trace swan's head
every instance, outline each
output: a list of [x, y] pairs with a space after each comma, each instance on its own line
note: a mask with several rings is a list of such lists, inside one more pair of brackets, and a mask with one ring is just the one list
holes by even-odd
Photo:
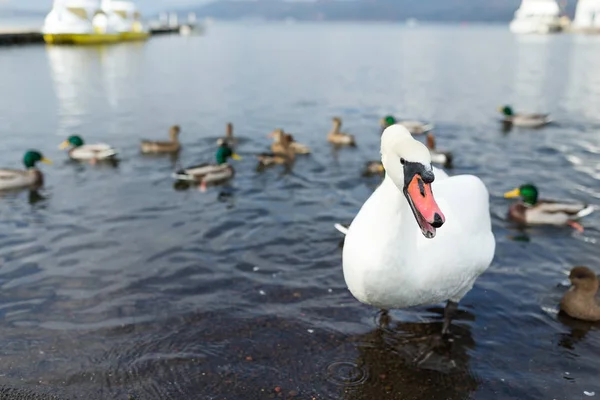
[[404, 194], [410, 206], [423, 235], [427, 238], [435, 238], [436, 230], [445, 223], [445, 217], [436, 202], [430, 185], [435, 179], [429, 150], [421, 143], [415, 140], [406, 128], [400, 125], [392, 125], [384, 130], [381, 139], [381, 147], [382, 163], [386, 172], [395, 184]]

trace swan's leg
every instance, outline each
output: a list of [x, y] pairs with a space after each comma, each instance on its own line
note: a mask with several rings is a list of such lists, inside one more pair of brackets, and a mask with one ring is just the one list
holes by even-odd
[[445, 336], [449, 336], [450, 334], [450, 327], [452, 319], [454, 316], [458, 308], [458, 303], [451, 300], [448, 300], [447, 304], [444, 311], [444, 321], [442, 331], [442, 335]]
[[391, 321], [388, 310], [384, 309], [381, 309], [378, 314], [379, 314], [379, 320], [378, 322], [379, 328], [388, 328]]

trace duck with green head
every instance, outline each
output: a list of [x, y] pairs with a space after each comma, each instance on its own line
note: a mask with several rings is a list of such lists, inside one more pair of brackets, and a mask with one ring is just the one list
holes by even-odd
[[215, 155], [216, 163], [205, 163], [178, 170], [172, 176], [179, 181], [185, 181], [199, 183], [202, 191], [206, 190], [207, 185], [214, 185], [224, 183], [233, 177], [235, 172], [232, 166], [228, 164], [228, 159], [241, 160], [241, 157], [237, 154], [224, 142], [218, 148]]
[[504, 198], [520, 198], [521, 200], [511, 205], [509, 209], [509, 218], [523, 225], [568, 225], [581, 232], [583, 231], [583, 227], [576, 221], [592, 213], [595, 209], [594, 207], [583, 203], [570, 203], [546, 200], [540, 200], [538, 196], [538, 189], [534, 184], [528, 183], [519, 187], [504, 194]]
[[505, 105], [498, 108], [498, 111], [502, 113], [504, 117], [502, 121], [503, 123], [515, 126], [530, 128], [536, 128], [541, 127], [551, 122], [549, 114], [532, 113], [528, 114], [524, 113], [515, 113], [510, 105]]
[[38, 162], [42, 162], [48, 164], [52, 163], [49, 159], [45, 158], [39, 151], [33, 150], [28, 150], [23, 157], [23, 163], [26, 168], [25, 170], [9, 169], [0, 169], [0, 190], [4, 190], [17, 189], [31, 187], [38, 187], [42, 185], [44, 181], [42, 172], [36, 167]]
[[74, 160], [85, 161], [89, 161], [90, 163], [94, 163], [105, 160], [114, 160], [118, 152], [114, 148], [107, 144], [102, 143], [94, 144], [85, 144], [84, 140], [78, 135], [70, 136], [60, 144], [59, 148], [62, 149], [70, 148], [68, 152], [69, 157]]
[[434, 126], [432, 123], [428, 123], [416, 120], [400, 120], [391, 115], [388, 115], [380, 119], [381, 132], [391, 125], [398, 124], [403, 126], [413, 135], [419, 135], [427, 133], [432, 130]]

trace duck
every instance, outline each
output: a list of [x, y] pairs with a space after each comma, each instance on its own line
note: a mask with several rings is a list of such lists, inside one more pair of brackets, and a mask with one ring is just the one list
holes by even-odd
[[373, 176], [380, 176], [384, 175], [385, 171], [383, 165], [381, 161], [375, 160], [373, 161], [367, 161], [365, 164], [362, 175], [366, 177]]
[[173, 125], [169, 130], [169, 141], [160, 141], [142, 140], [140, 145], [142, 153], [174, 153], [179, 151], [181, 147], [178, 137], [181, 130], [179, 125]]
[[211, 164], [207, 163], [196, 165], [181, 169], [173, 173], [173, 178], [179, 181], [184, 181], [200, 183], [200, 190], [205, 191], [208, 185], [215, 185], [223, 183], [227, 181], [233, 177], [235, 173], [234, 168], [228, 164], [228, 159], [241, 160], [242, 158], [237, 154], [224, 142], [218, 148], [215, 155], [216, 159], [216, 163]]
[[538, 189], [533, 183], [527, 183], [504, 194], [504, 198], [519, 198], [522, 200], [512, 204], [509, 208], [508, 217], [518, 223], [525, 225], [552, 225], [563, 226], [568, 225], [580, 232], [583, 232], [584, 228], [576, 221], [590, 214], [595, 210], [594, 206], [583, 203], [570, 203], [538, 199]]
[[236, 147], [238, 143], [238, 139], [233, 136], [233, 125], [230, 121], [226, 125], [226, 132], [224, 137], [218, 139], [217, 142], [218, 147], [224, 143], [225, 143], [232, 149]]
[[36, 167], [37, 162], [42, 162], [48, 164], [52, 164], [52, 161], [46, 158], [37, 150], [29, 150], [24, 154], [23, 163], [26, 169], [22, 170], [12, 169], [0, 169], [0, 190], [4, 190], [19, 189], [31, 187], [38, 187], [43, 185], [44, 179], [42, 172]]
[[419, 135], [427, 133], [435, 127], [432, 123], [428, 123], [416, 120], [397, 120], [393, 115], [388, 115], [380, 119], [380, 125], [383, 131], [388, 127], [392, 125], [397, 124], [404, 126], [412, 135]]
[[528, 114], [524, 113], [515, 113], [510, 105], [506, 105], [498, 108], [499, 112], [503, 114], [504, 118], [502, 122], [513, 126], [531, 128], [538, 128], [548, 124], [552, 121], [549, 114], [533, 113]]
[[274, 153], [284, 153], [287, 151], [281, 143], [284, 136], [287, 136], [287, 140], [291, 149], [293, 150], [295, 154], [310, 154], [311, 152], [309, 147], [296, 141], [293, 135], [285, 133], [281, 128], [276, 129], [267, 136], [273, 138], [273, 142], [271, 145], [271, 151]]
[[426, 138], [426, 143], [431, 155], [432, 161], [434, 163], [442, 165], [446, 168], [453, 168], [453, 156], [451, 152], [447, 151], [438, 151], [436, 148], [435, 139], [433, 133], [429, 132]]
[[595, 322], [600, 321], [600, 300], [598, 296], [598, 291], [600, 284], [598, 277], [592, 270], [584, 266], [576, 266], [570, 270], [569, 278], [571, 286], [561, 299], [559, 309], [571, 317], [581, 320]]
[[292, 147], [293, 140], [292, 135], [282, 134], [275, 151], [268, 153], [262, 153], [257, 156], [259, 163], [258, 167], [261, 168], [273, 165], [290, 164], [294, 161], [295, 157], [295, 151]]
[[71, 159], [82, 161], [88, 161], [93, 164], [99, 161], [110, 160], [114, 160], [118, 152], [114, 148], [107, 144], [102, 143], [94, 144], [85, 144], [83, 139], [77, 135], [71, 135], [59, 145], [60, 150], [70, 147], [68, 154]]
[[448, 176], [445, 172], [436, 180], [436, 169], [432, 166], [430, 153], [426, 146], [413, 138], [407, 128], [396, 124], [386, 128], [381, 137], [381, 158], [385, 171], [383, 182], [364, 203], [347, 229], [342, 254], [343, 275], [348, 289], [358, 301], [384, 310], [435, 304], [446, 301], [442, 337], [451, 336], [450, 327], [452, 318], [460, 301], [472, 288], [477, 278], [489, 268], [495, 253], [495, 238], [492, 231], [489, 204], [489, 192], [481, 179], [473, 175]]
[[356, 144], [354, 136], [340, 131], [342, 125], [342, 121], [340, 117], [333, 117], [332, 120], [333, 124], [332, 128], [328, 134], [327, 138], [328, 142], [338, 145], [346, 145], [355, 146]]

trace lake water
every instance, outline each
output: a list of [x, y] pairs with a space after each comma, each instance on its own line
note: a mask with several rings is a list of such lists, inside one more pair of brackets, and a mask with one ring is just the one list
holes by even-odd
[[[583, 235], [569, 228], [518, 229], [505, 219], [509, 203], [501, 194], [527, 181], [536, 182], [543, 197], [600, 203], [600, 36], [513, 37], [504, 26], [424, 26], [332, 24], [248, 24], [216, 24], [202, 37], [156, 37], [145, 43], [86, 48], [30, 46], [0, 49], [0, 123], [2, 166], [19, 168], [25, 149], [37, 148], [56, 163], [42, 166], [47, 182], [41, 192], [8, 194], [0, 198], [0, 338], [3, 394], [52, 394], [61, 399], [467, 399], [577, 399], [600, 394], [600, 331], [593, 325], [555, 315], [567, 272], [573, 265], [587, 265], [599, 272], [600, 212], [585, 218]], [[451, 348], [418, 367], [412, 360], [426, 338], [441, 329], [443, 306], [393, 311], [390, 328], [377, 329], [375, 308], [360, 304], [346, 289], [341, 268], [341, 235], [332, 227], [335, 222], [348, 223], [381, 180], [360, 177], [364, 161], [378, 158], [379, 136], [378, 119], [387, 113], [435, 121], [438, 147], [453, 150], [456, 161], [451, 174], [476, 173], [488, 186], [497, 247], [494, 262], [462, 302], [452, 329], [456, 336]], [[230, 120], [242, 141], [234, 181], [221, 188], [175, 190], [170, 175], [176, 166], [214, 159], [214, 143]], [[291, 172], [276, 168], [258, 173], [254, 155], [268, 148], [268, 133], [280, 126], [314, 149], [312, 155], [298, 159]], [[90, 142], [104, 141], [118, 147], [122, 161], [117, 168], [70, 164], [56, 145], [73, 132]], [[502, 132], [496, 108], [510, 102], [518, 110], [551, 112], [557, 123], [542, 130]], [[178, 159], [140, 156], [138, 145], [141, 138], [163, 138], [171, 124], [180, 124], [184, 149]], [[324, 141], [332, 116], [342, 116], [345, 130], [357, 135], [358, 148], [335, 150]]]

